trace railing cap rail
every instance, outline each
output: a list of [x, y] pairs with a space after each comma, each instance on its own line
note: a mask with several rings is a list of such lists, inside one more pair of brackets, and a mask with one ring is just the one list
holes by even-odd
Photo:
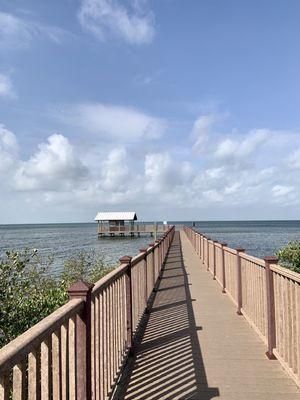
[[294, 281], [300, 284], [300, 274], [287, 268], [281, 266], [276, 264], [271, 264], [269, 269], [276, 273]]

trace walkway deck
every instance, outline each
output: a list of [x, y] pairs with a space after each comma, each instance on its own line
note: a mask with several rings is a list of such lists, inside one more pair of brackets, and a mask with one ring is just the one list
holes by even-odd
[[264, 355], [266, 348], [242, 316], [237, 316], [234, 306], [227, 295], [222, 294], [219, 286], [203, 267], [183, 232], [176, 232], [163, 275], [150, 316], [141, 341], [137, 346], [136, 355], [129, 380], [125, 385], [127, 393], [120, 396], [128, 400], [159, 399], [187, 399], [208, 400], [213, 399], [234, 400], [300, 400], [300, 390], [283, 370], [279, 362], [268, 360]]

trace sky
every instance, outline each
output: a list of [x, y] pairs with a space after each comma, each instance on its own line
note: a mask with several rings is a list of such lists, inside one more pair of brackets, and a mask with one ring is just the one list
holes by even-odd
[[298, 0], [256, 1], [225, 0], [73, 0], [0, 0], [0, 223], [91, 222], [98, 211], [136, 211], [140, 220], [219, 220], [300, 219], [300, 4]]

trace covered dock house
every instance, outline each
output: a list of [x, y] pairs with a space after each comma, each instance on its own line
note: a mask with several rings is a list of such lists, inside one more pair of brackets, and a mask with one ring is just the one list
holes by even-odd
[[94, 220], [98, 223], [98, 236], [101, 237], [108, 236], [112, 237], [119, 236], [123, 236], [127, 235], [132, 236], [148, 233], [152, 236], [156, 236], [157, 233], [162, 233], [166, 232], [168, 228], [168, 224], [144, 223], [140, 224], [136, 224], [135, 221], [137, 221], [137, 214], [133, 211], [128, 212], [98, 212]]

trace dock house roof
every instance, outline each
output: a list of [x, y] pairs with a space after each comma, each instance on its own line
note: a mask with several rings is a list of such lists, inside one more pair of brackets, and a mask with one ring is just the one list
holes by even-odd
[[135, 212], [98, 212], [95, 218], [95, 221], [119, 221], [117, 220], [124, 221], [130, 221], [137, 220], [137, 216]]

